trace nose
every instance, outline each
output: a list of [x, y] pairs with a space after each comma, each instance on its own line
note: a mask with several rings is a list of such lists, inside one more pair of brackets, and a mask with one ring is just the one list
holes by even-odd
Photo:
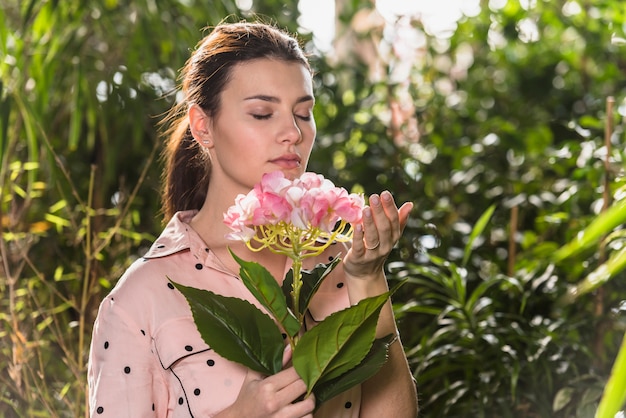
[[295, 144], [299, 144], [302, 140], [302, 133], [298, 125], [295, 117], [290, 117], [292, 118], [287, 118], [283, 126], [283, 130], [280, 134], [279, 138], [281, 142], [287, 142]]

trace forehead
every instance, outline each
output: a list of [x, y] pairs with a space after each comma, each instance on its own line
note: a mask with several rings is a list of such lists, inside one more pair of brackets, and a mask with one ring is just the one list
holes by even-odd
[[234, 66], [230, 75], [228, 83], [225, 90], [238, 94], [245, 95], [262, 93], [276, 95], [312, 95], [312, 77], [309, 70], [302, 63], [273, 59], [267, 59], [263, 58], [240, 63]]

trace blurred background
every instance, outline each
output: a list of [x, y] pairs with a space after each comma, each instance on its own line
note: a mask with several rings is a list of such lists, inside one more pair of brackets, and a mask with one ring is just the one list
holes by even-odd
[[[389, 281], [409, 280], [393, 298], [404, 345], [418, 384], [422, 417], [594, 417], [623, 338], [626, 325], [624, 135], [626, 107], [626, 8], [621, 0], [378, 0], [0, 0], [0, 216], [2, 227], [0, 282], [0, 417], [78, 417], [86, 415], [86, 364], [92, 326], [99, 302], [133, 260], [143, 255], [163, 226], [159, 202], [162, 139], [156, 125], [176, 99], [177, 73], [206, 29], [222, 21], [263, 20], [299, 34], [314, 67], [318, 137], [309, 167], [353, 192], [393, 191], [397, 201], [412, 201], [416, 204], [402, 241], [388, 261]], [[614, 409], [622, 408], [626, 374], [623, 370]]]

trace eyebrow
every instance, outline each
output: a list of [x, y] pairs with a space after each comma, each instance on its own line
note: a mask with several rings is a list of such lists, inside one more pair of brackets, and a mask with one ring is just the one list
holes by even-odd
[[[256, 95], [245, 98], [244, 100], [260, 100], [269, 102], [274, 103], [280, 103], [281, 100], [278, 97], [274, 96], [259, 94], [260, 95]], [[314, 98], [310, 95], [306, 95], [297, 99], [296, 103], [301, 103], [310, 101], [314, 101]]]

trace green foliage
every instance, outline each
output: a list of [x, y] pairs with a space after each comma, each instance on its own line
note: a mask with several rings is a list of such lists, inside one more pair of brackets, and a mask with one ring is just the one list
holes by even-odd
[[615, 417], [622, 408], [626, 402], [626, 336], [625, 336], [613, 368], [611, 376], [605, 388], [605, 393], [599, 405], [595, 416], [598, 418], [610, 418]]
[[297, 318], [288, 308], [288, 304], [282, 289], [278, 283], [264, 267], [257, 263], [248, 262], [236, 256], [233, 252], [229, 250], [232, 256], [240, 266], [240, 276], [242, 281], [259, 302], [263, 305], [278, 322], [292, 339], [300, 330], [300, 324]]
[[[594, 221], [613, 199], [623, 201], [624, 119], [626, 51], [623, 40], [626, 18], [622, 2], [616, 0], [584, 1], [484, 2], [478, 15], [462, 18], [455, 29], [437, 38], [416, 18], [396, 22], [414, 35], [407, 50], [394, 35], [395, 25], [358, 31], [372, 3], [342, 0], [338, 35], [353, 34], [346, 47], [337, 46], [338, 57], [314, 56], [318, 140], [309, 167], [347, 188], [368, 193], [391, 190], [397, 201], [413, 201], [416, 207], [396, 252], [390, 258], [389, 279], [410, 279], [393, 297], [403, 338], [419, 387], [423, 417], [454, 416], [590, 417], [597, 405], [626, 328], [624, 317], [623, 221], [619, 210], [610, 210], [616, 217]], [[239, 13], [235, 1], [4, 1], [0, 13], [0, 218], [2, 226], [0, 294], [0, 416], [84, 416], [86, 359], [92, 322], [100, 299], [163, 226], [157, 217], [160, 170], [154, 159], [161, 148], [154, 127], [174, 101], [176, 75], [208, 24], [257, 15], [297, 31], [298, 1], [253, 1], [251, 9]], [[576, 236], [602, 222], [609, 226], [582, 247]], [[495, 208], [479, 235], [473, 227], [491, 206]], [[615, 99], [615, 110], [607, 108], [609, 95]], [[395, 45], [379, 48], [381, 38]], [[556, 263], [555, 255], [569, 255]]]
[[275, 374], [282, 369], [282, 362], [284, 347], [284, 341], [279, 329], [271, 317], [265, 314], [250, 303], [239, 298], [222, 296], [209, 291], [197, 289], [172, 282], [177, 289], [184, 295], [191, 308], [195, 322], [199, 332], [203, 339], [212, 349], [223, 357], [241, 364], [266, 376]]
[[[376, 341], [375, 336], [379, 312], [395, 289], [378, 296], [365, 299], [354, 305], [332, 314], [310, 329], [306, 329], [306, 324], [298, 322], [295, 317], [287, 308], [288, 295], [283, 295], [276, 279], [260, 264], [243, 260], [231, 253], [240, 267], [240, 278], [260, 303], [271, 313], [271, 317], [250, 303], [235, 297], [225, 297], [213, 293], [171, 282], [185, 297], [191, 308], [196, 325], [203, 340], [216, 352], [225, 358], [239, 363], [264, 375], [273, 375], [281, 370], [285, 344], [279, 328], [286, 329], [296, 320], [296, 331], [287, 333], [292, 349], [292, 361], [294, 367], [307, 386], [307, 394], [314, 393], [318, 405], [374, 375], [386, 361], [390, 336]], [[337, 263], [337, 258], [330, 263], [316, 266], [317, 274], [309, 274], [302, 278], [308, 280], [326, 276]], [[308, 284], [307, 288], [318, 289], [319, 285]]]
[[[338, 254], [330, 263], [317, 265], [311, 270], [302, 269], [301, 272], [303, 278], [299, 296], [300, 300], [298, 305], [300, 310], [296, 315], [303, 316], [308, 309], [312, 297], [318, 289], [322, 282], [332, 271], [341, 260]], [[289, 308], [292, 310], [295, 309], [292, 302], [293, 278], [293, 270], [290, 269], [286, 275], [281, 287]]]
[[92, 326], [100, 300], [147, 243], [152, 240], [161, 226], [158, 214], [159, 169], [155, 163], [160, 146], [154, 129], [159, 117], [175, 100], [168, 95], [173, 88], [177, 71], [188, 57], [188, 51], [200, 38], [202, 27], [238, 10], [234, 1], [205, 2], [151, 1], [126, 2], [110, 1], [24, 1], [6, 0], [0, 9], [0, 217], [2, 226], [0, 294], [0, 416], [82, 417], [86, 403], [86, 364]]
[[[418, 19], [398, 21], [403, 31], [412, 31], [410, 41], [397, 40], [389, 55], [376, 56], [384, 75], [371, 77], [371, 62], [356, 53], [329, 68], [327, 61], [317, 63], [321, 76], [316, 114], [320, 136], [312, 169], [332, 174], [337, 183], [370, 193], [389, 188], [398, 201], [412, 200], [416, 207], [389, 270], [392, 279], [409, 277], [410, 283], [395, 298], [400, 323], [422, 400], [422, 416], [589, 416], [595, 409], [624, 332], [622, 241], [622, 219], [612, 218], [613, 238], [609, 246], [593, 244], [564, 262], [555, 263], [554, 254], [594, 221], [608, 201], [623, 195], [623, 125], [616, 124], [618, 114], [607, 106], [612, 96], [624, 118], [626, 51], [623, 46], [625, 18], [621, 2], [507, 2], [497, 9], [494, 2], [484, 2], [478, 15], [460, 19], [455, 30], [436, 38]], [[613, 281], [597, 273], [589, 279], [604, 278], [574, 302], [563, 303], [574, 283], [604, 267], [613, 270]], [[481, 236], [472, 236], [473, 227], [490, 207], [495, 207]], [[422, 245], [433, 238], [442, 244], [435, 249]], [[376, 28], [361, 36], [376, 42]], [[484, 305], [466, 306], [472, 295]], [[395, 33], [388, 29], [391, 41]]]
[[317, 383], [322, 384], [326, 381], [336, 379], [358, 366], [370, 351], [375, 339], [376, 327], [380, 310], [389, 297], [389, 293], [385, 293], [379, 296], [365, 299], [355, 305], [332, 314], [314, 327], [305, 332], [293, 352], [293, 365], [307, 385], [309, 393]]

